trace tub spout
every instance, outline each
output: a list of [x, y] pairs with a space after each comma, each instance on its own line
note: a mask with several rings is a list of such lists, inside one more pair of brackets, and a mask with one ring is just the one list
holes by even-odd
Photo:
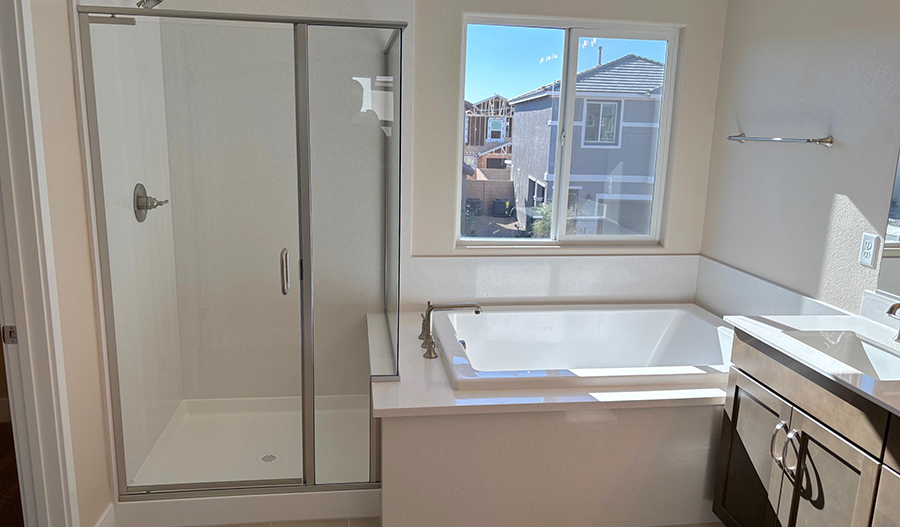
[[439, 305], [432, 304], [429, 300], [423, 319], [422, 331], [419, 338], [423, 340], [421, 347], [426, 350], [423, 355], [425, 359], [436, 359], [438, 355], [435, 348], [435, 342], [433, 332], [433, 311], [440, 311], [472, 309], [476, 315], [482, 314], [483, 310], [479, 303], [437, 304]]

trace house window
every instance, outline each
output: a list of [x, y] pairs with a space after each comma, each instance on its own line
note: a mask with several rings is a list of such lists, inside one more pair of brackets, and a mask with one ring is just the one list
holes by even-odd
[[[462, 103], [463, 128], [468, 122], [469, 140], [463, 147], [463, 157], [477, 155], [477, 164], [469, 164], [475, 170], [461, 169], [460, 239], [490, 239], [507, 238], [511, 241], [550, 239], [551, 218], [542, 189], [539, 200], [535, 188], [546, 186], [547, 165], [540, 168], [529, 159], [551, 159], [556, 147], [548, 139], [532, 145], [521, 142], [517, 130], [513, 134], [516, 107], [542, 115], [544, 134], [552, 133], [546, 123], [551, 119], [552, 108], [546, 99], [513, 104], [513, 97], [520, 99], [523, 93], [560, 78], [562, 74], [566, 33], [565, 29], [488, 24], [468, 24], [466, 37], [464, 99]], [[499, 62], [494, 59], [499, 53], [503, 56]]]
[[534, 202], [539, 204], [544, 202], [545, 198], [546, 190], [546, 185], [537, 184], [535, 190], [533, 200], [534, 198]]
[[[459, 244], [466, 245], [503, 245], [506, 237], [510, 245], [609, 243], [658, 243], [673, 99], [670, 82], [674, 77], [678, 29], [627, 24], [606, 24], [593, 28], [559, 26], [556, 20], [537, 21], [530, 19], [526, 24], [496, 24], [497, 19], [467, 16], [465, 48], [463, 109], [469, 128], [484, 138], [485, 145], [467, 145], [465, 149], [478, 155], [502, 144], [503, 170], [497, 160], [462, 174], [462, 200]], [[494, 207], [494, 200], [509, 202], [513, 207]], [[471, 210], [490, 217], [474, 218]]]
[[502, 141], [504, 138], [504, 124], [505, 119], [494, 118], [489, 120], [488, 141]]
[[585, 104], [585, 116], [584, 120], [585, 142], [613, 144], [617, 143], [617, 135], [619, 123], [618, 118], [618, 102], [587, 101]]

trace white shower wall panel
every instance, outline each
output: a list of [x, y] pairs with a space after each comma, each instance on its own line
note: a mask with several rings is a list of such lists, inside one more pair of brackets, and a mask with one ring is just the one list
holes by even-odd
[[134, 26], [95, 24], [91, 27], [92, 47], [103, 182], [103, 197], [113, 301], [113, 319], [106, 324], [115, 324], [115, 340], [120, 396], [123, 418], [123, 434], [128, 481], [132, 479], [183, 399], [172, 211], [168, 205], [150, 212], [144, 223], [137, 222], [133, 210], [133, 190], [136, 183], [143, 183], [150, 195], [164, 200], [171, 197], [159, 25], [153, 21], [143, 20]]
[[[162, 28], [170, 165], [173, 176], [173, 207], [185, 397], [190, 399], [300, 396], [300, 289], [297, 281], [299, 245], [293, 34], [291, 25], [167, 20]], [[281, 295], [279, 256], [283, 247], [289, 249], [294, 284], [288, 296]]]

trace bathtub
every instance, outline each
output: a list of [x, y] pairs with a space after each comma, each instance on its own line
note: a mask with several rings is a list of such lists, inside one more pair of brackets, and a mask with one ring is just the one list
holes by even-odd
[[556, 388], [572, 388], [582, 386], [652, 386], [673, 385], [709, 388], [725, 388], [731, 352], [731, 329], [723, 320], [693, 304], [624, 305], [500, 307], [486, 307], [481, 315], [468, 312], [440, 312], [435, 314], [434, 329], [439, 351], [455, 390]]

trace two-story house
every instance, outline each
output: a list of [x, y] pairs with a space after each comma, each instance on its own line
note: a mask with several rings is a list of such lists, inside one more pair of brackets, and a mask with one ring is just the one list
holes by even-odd
[[[630, 54], [579, 72], [576, 80], [569, 186], [567, 201], [570, 221], [566, 228], [585, 234], [628, 234], [648, 232], [656, 168], [654, 162], [657, 145], [665, 64]], [[511, 99], [509, 103], [514, 109], [515, 136], [512, 141], [514, 156], [511, 167], [514, 182], [519, 223], [526, 226], [533, 219], [532, 207], [551, 197], [557, 175], [555, 164], [557, 143], [560, 81], [557, 81]]]
[[481, 169], [509, 169], [509, 161], [511, 157], [512, 125], [513, 109], [508, 100], [501, 95], [495, 94], [477, 103], [465, 102], [464, 137], [464, 164]]

